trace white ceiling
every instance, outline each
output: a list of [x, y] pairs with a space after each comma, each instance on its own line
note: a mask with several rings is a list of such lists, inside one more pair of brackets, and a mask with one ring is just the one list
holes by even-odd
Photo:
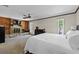
[[46, 17], [58, 15], [63, 14], [74, 12], [77, 8], [79, 6], [75, 5], [10, 5], [7, 7], [1, 5], [0, 8], [0, 16], [6, 16], [11, 18], [20, 19], [20, 20], [23, 19], [23, 14], [26, 14], [26, 16], [29, 12], [31, 14], [32, 18], [31, 17], [32, 20], [37, 19], [43, 18]]

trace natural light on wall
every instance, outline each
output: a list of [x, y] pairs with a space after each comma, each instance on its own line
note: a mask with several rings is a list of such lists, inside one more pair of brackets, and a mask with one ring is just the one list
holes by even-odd
[[58, 19], [58, 33], [60, 34], [64, 34], [64, 19]]

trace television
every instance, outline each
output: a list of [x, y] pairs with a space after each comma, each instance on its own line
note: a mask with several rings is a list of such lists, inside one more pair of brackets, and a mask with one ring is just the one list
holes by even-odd
[[0, 43], [4, 43], [5, 41], [5, 27], [0, 27]]

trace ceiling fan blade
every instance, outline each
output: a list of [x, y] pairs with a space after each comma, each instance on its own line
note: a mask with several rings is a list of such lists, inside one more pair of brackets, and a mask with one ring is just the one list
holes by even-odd
[[30, 12], [28, 15], [28, 18], [31, 18]]
[[7, 5], [2, 5], [2, 6], [6, 7], [10, 7]]

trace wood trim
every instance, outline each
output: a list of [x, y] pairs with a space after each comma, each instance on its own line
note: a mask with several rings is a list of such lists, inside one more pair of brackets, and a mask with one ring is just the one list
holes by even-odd
[[62, 16], [68, 15], [75, 14], [75, 12], [71, 12], [73, 13], [70, 13], [59, 15], [47, 17], [38, 19], [32, 20], [30, 21], [36, 21], [46, 19], [57, 17]]
[[76, 14], [79, 9], [79, 5], [75, 12]]
[[69, 13], [59, 15], [46, 17], [38, 19], [32, 20], [29, 21], [36, 21], [45, 19], [57, 17], [62, 16], [74, 14], [76, 14], [79, 9], [79, 5], [77, 9], [76, 10], [76, 11]]

